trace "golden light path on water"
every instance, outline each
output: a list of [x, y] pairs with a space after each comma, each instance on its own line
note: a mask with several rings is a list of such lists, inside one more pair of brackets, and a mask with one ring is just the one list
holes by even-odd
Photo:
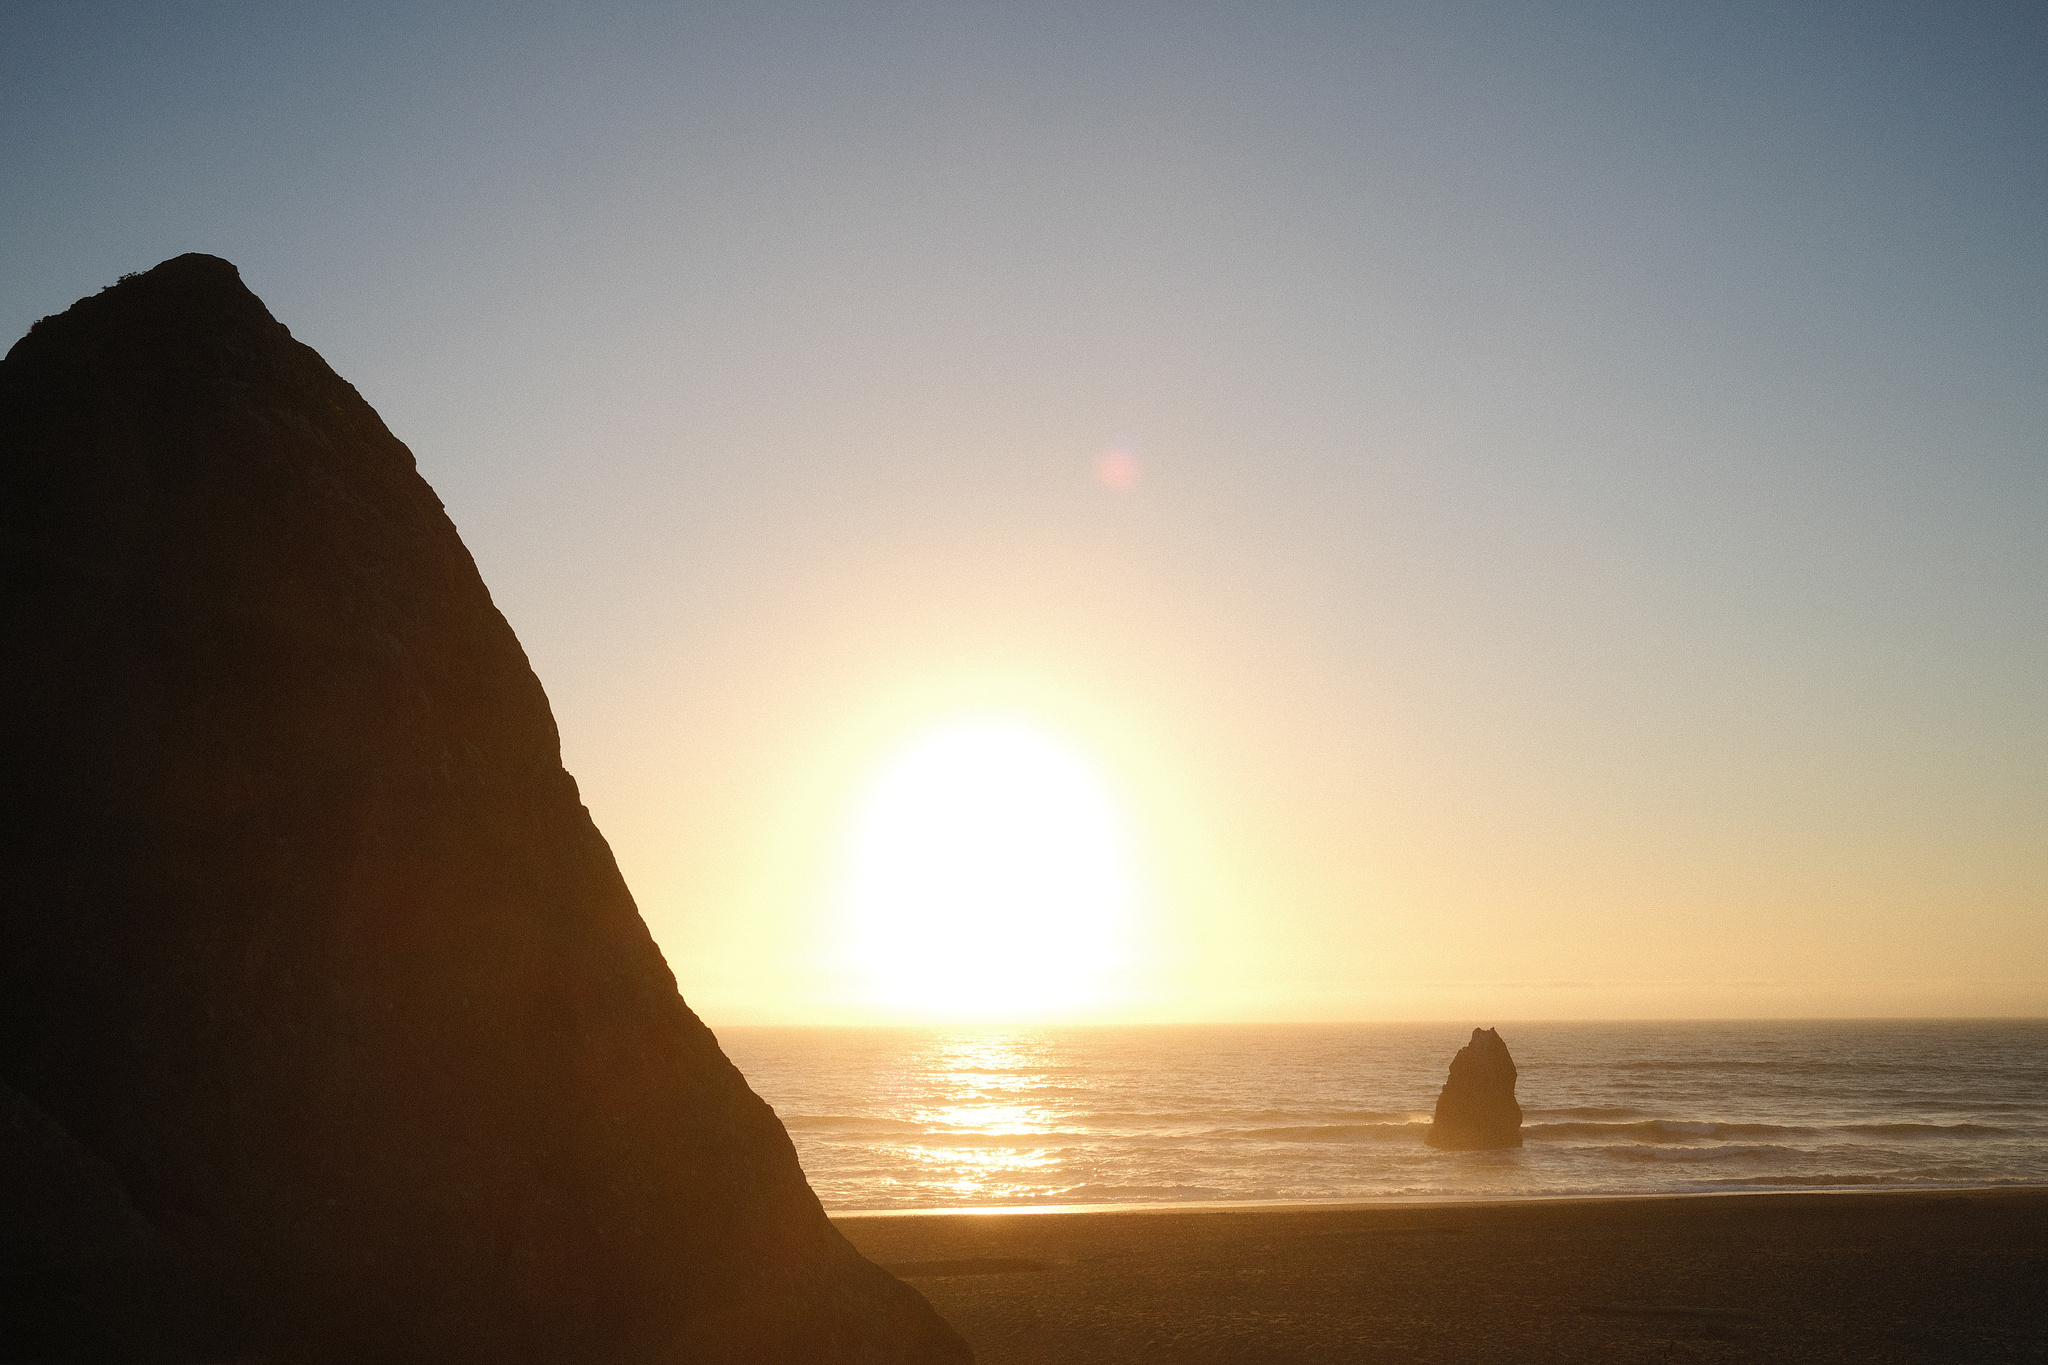
[[[896, 1154], [934, 1172], [934, 1182], [952, 1198], [968, 1201], [991, 1201], [1033, 1194], [1052, 1182], [1061, 1160], [1051, 1147], [999, 1140], [1055, 1132], [1055, 1117], [1048, 1108], [1013, 1101], [1019, 1073], [1036, 1068], [1044, 1059], [1007, 1036], [993, 1035], [947, 1039], [938, 1062], [940, 1102], [915, 1111], [914, 1121], [955, 1131], [970, 1140], [957, 1146], [919, 1145], [901, 1147]], [[992, 1102], [991, 1092], [1002, 1092], [1003, 1099]]]

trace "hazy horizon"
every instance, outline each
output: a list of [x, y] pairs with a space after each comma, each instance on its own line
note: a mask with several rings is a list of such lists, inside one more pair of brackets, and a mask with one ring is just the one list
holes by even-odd
[[482, 7], [12, 6], [0, 15], [1, 328], [12, 338], [121, 276], [190, 250], [217, 254], [380, 412], [444, 502], [552, 700], [565, 757], [689, 1003], [712, 1025], [1000, 1019], [1077, 1023], [1999, 1018], [2048, 1016], [2048, 88], [2034, 70], [2048, 18], [2030, 6], [1508, 7], [1169, 6], [1095, 6]]
[[1872, 1024], [2045, 1024], [2048, 1015], [1930, 1015], [1642, 1016], [1537, 1017], [1521, 1018], [1448, 1014], [1433, 1018], [1165, 1020], [1069, 1020], [1060, 1018], [895, 1020], [879, 1022], [728, 1022], [717, 1027], [748, 1029], [857, 1029], [878, 1031], [943, 1031], [1100, 1029], [1301, 1028], [1391, 1027], [1510, 1028], [1522, 1025], [1567, 1025], [1698, 1024], [1761, 1025], [1774, 1023], [1843, 1025]]

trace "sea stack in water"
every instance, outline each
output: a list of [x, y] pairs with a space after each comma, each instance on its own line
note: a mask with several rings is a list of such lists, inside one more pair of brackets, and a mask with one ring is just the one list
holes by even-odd
[[9, 837], [0, 918], [0, 1154], [56, 1174], [1, 1205], [0, 1359], [348, 1361], [625, 1365], [966, 1362], [970, 1352], [919, 1295], [856, 1254], [825, 1218], [782, 1127], [684, 1003], [561, 759], [547, 699], [439, 502], [368, 403], [271, 317], [225, 260], [181, 256], [41, 322], [0, 361], [0, 823]]
[[1517, 1071], [1506, 1046], [1495, 1029], [1474, 1029], [1470, 1042], [1459, 1050], [1451, 1062], [1448, 1079], [1440, 1093], [1426, 1141], [1430, 1146], [1451, 1150], [1481, 1150], [1519, 1147], [1523, 1143], [1520, 1130], [1522, 1113], [1515, 1096]]

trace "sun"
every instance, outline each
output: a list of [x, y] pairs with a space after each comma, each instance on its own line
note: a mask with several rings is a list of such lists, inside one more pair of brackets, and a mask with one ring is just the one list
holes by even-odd
[[1059, 1017], [1112, 1001], [1125, 982], [1139, 891], [1128, 817], [1098, 766], [1058, 733], [1025, 718], [998, 715], [955, 717], [913, 733], [885, 759], [865, 788], [849, 826], [840, 893], [845, 967], [861, 1005], [887, 1014], [950, 1019], [1021, 1019]]

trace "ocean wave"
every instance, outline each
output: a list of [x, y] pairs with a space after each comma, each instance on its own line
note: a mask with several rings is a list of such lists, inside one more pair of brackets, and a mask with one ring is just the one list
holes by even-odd
[[916, 1148], [927, 1152], [976, 1148], [988, 1149], [1039, 1150], [1070, 1147], [1088, 1140], [1086, 1135], [1069, 1131], [992, 1132], [941, 1129], [917, 1133], [895, 1135], [887, 1145], [900, 1149]]
[[1166, 1185], [1083, 1183], [1048, 1192], [1035, 1198], [1034, 1202], [1051, 1203], [1181, 1202], [1243, 1198], [1247, 1196], [1215, 1187], [1174, 1184]]
[[1276, 1127], [1290, 1127], [1316, 1125], [1350, 1125], [1386, 1123], [1428, 1122], [1431, 1116], [1431, 1111], [1413, 1109], [1388, 1111], [1356, 1110], [1267, 1109], [1248, 1113], [1220, 1114], [1210, 1110], [1210, 1118], [1228, 1117], [1242, 1124]]
[[1960, 1099], [1948, 1096], [1917, 1098], [1908, 1096], [1898, 1100], [1896, 1106], [1903, 1109], [2018, 1114], [2033, 1117], [2043, 1116], [2043, 1107], [2038, 1103], [1983, 1099]]
[[1734, 1188], [1818, 1188], [1838, 1186], [1861, 1186], [1906, 1183], [1897, 1175], [1824, 1173], [1807, 1175], [1803, 1174], [1769, 1175], [1703, 1180], [1695, 1183], [1697, 1188], [1727, 1189]]
[[879, 1150], [892, 1147], [941, 1148], [985, 1147], [1036, 1148], [1071, 1145], [1089, 1140], [1089, 1134], [1061, 1128], [995, 1131], [887, 1119], [838, 1116], [808, 1116], [785, 1120], [786, 1127], [811, 1141], [826, 1142], [842, 1148], [855, 1143], [871, 1144]]
[[2015, 1135], [2017, 1131], [2009, 1127], [1965, 1122], [1945, 1125], [1896, 1122], [1890, 1123], [1843, 1125], [1835, 1129], [1827, 1130], [1866, 1136], [1901, 1137], [1999, 1137]]
[[1524, 1125], [1524, 1140], [1549, 1141], [1594, 1140], [1624, 1137], [1646, 1143], [1675, 1144], [1724, 1141], [1747, 1138], [1807, 1138], [1882, 1137], [1898, 1139], [2003, 1137], [2014, 1135], [2015, 1130], [2001, 1126], [1968, 1123], [1932, 1124], [1905, 1122], [1830, 1125], [1824, 1126], [1680, 1120], [1651, 1120], [1627, 1123], [1557, 1123]]
[[2007, 1177], [1988, 1177], [1976, 1172], [1951, 1167], [1934, 1172], [1842, 1173], [1838, 1172], [1730, 1177], [1691, 1182], [1688, 1189], [1707, 1190], [1854, 1187], [1878, 1187], [1891, 1189], [2000, 1188], [2037, 1186], [2039, 1182]]
[[1626, 1123], [1572, 1123], [1524, 1125], [1524, 1139], [1538, 1141], [1629, 1138], [1646, 1143], [1675, 1143], [1725, 1140], [1731, 1138], [1806, 1135], [1817, 1130], [1782, 1125], [1674, 1120], [1646, 1120]]
[[[1759, 1057], [1659, 1055], [1652, 1057], [1603, 1061], [1593, 1065], [1581, 1064], [1576, 1070], [1598, 1069], [1613, 1080], [1625, 1080], [1637, 1073], [1656, 1078], [1675, 1072], [1768, 1072], [1779, 1074], [1836, 1076], [1841, 1072], [1840, 1064], [1830, 1059], [1798, 1059], [1766, 1056]], [[1882, 1070], [1870, 1069], [1869, 1074], [1883, 1074]]]
[[1250, 1129], [1218, 1129], [1201, 1135], [1210, 1139], [1246, 1139], [1289, 1142], [1343, 1142], [1421, 1140], [1431, 1126], [1426, 1122], [1401, 1122], [1327, 1125], [1306, 1125]]
[[1147, 1129], [1175, 1129], [1203, 1132], [1243, 1131], [1256, 1132], [1270, 1128], [1428, 1122], [1431, 1116], [1428, 1110], [1377, 1111], [1276, 1109], [1243, 1112], [1214, 1108], [1148, 1111], [1076, 1110], [1074, 1121], [1090, 1128], [1111, 1127]]
[[962, 1065], [940, 1065], [934, 1068], [937, 1074], [944, 1076], [984, 1076], [1029, 1077], [1052, 1075], [1085, 1074], [1086, 1068], [1061, 1065], [1026, 1065], [993, 1067]]
[[823, 1115], [782, 1115], [782, 1121], [786, 1129], [807, 1131], [822, 1130], [834, 1130], [851, 1135], [881, 1135], [901, 1133], [923, 1133], [930, 1125], [909, 1121], [867, 1116]]
[[1597, 1147], [1588, 1150], [1620, 1160], [1643, 1162], [1651, 1161], [1700, 1162], [1728, 1160], [1779, 1160], [1806, 1155], [1797, 1149], [1776, 1144], [1761, 1144], [1670, 1147], [1633, 1144]]

